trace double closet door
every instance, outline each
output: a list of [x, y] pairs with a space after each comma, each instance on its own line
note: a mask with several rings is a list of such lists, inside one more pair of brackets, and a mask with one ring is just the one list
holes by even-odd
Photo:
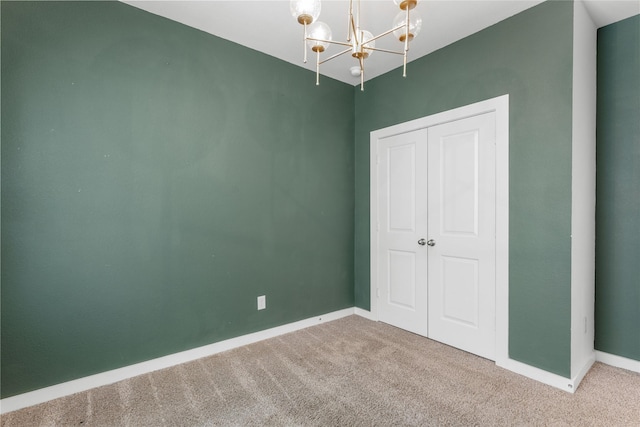
[[489, 359], [495, 360], [495, 161], [495, 113], [487, 113], [381, 139], [378, 143], [378, 240], [373, 250], [377, 250], [378, 306], [379, 320]]

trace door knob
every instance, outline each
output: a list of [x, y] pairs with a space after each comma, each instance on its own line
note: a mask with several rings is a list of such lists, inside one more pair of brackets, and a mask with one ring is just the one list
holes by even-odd
[[430, 246], [435, 246], [436, 243], [435, 240], [431, 239], [427, 241], [426, 244]]
[[427, 243], [425, 239], [421, 238], [423, 239], [419, 239], [418, 242], [419, 245], [423, 246]]

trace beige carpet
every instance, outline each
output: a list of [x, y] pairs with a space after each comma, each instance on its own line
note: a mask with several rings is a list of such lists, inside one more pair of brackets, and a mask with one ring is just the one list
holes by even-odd
[[542, 384], [499, 368], [492, 362], [392, 327], [355, 316], [345, 318], [185, 364], [6, 414], [2, 418], [1, 426], [241, 426], [250, 425], [289, 426], [444, 426], [525, 425], [640, 426], [640, 374], [596, 363], [574, 395]]

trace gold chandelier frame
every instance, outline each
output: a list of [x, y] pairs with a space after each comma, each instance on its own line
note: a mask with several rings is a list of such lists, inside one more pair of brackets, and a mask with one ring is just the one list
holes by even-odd
[[[319, 85], [320, 65], [350, 52], [352, 56], [357, 59], [360, 69], [360, 87], [364, 92], [364, 79], [365, 71], [364, 60], [374, 51], [399, 55], [403, 55], [403, 77], [406, 77], [407, 59], [407, 54], [409, 50], [409, 42], [415, 37], [410, 31], [410, 11], [417, 6], [418, 0], [404, 0], [397, 2], [400, 9], [405, 12], [404, 24], [398, 26], [374, 36], [365, 39], [365, 35], [372, 34], [360, 28], [360, 0], [356, 0], [356, 12], [354, 16], [354, 0], [349, 0], [348, 33], [346, 42], [336, 41], [329, 39], [316, 38], [308, 35], [308, 27], [315, 19], [309, 14], [303, 13], [297, 16], [297, 21], [304, 26], [304, 55], [303, 62], [307, 64], [307, 42], [316, 42], [310, 49], [316, 53], [316, 85]], [[399, 51], [378, 48], [369, 45], [376, 40], [395, 32], [404, 28], [404, 32], [398, 37], [405, 47]], [[346, 47], [347, 48], [325, 59], [320, 59], [320, 54], [326, 50], [324, 44], [332, 44]]]

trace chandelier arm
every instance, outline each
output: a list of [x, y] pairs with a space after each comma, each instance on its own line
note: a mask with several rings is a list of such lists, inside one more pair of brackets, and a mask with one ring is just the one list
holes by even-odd
[[352, 31], [351, 27], [353, 19], [353, 0], [350, 0], [349, 3], [348, 26], [348, 30], [347, 41], [349, 42], [351, 41]]
[[307, 37], [306, 40], [322, 42], [327, 43], [344, 46], [348, 46], [350, 47], [353, 45], [349, 43], [335, 41], [331, 40], [321, 39], [309, 37]]
[[379, 48], [372, 47], [368, 47], [365, 45], [367, 44], [363, 45], [365, 49], [375, 51], [379, 51], [385, 53], [389, 53], [393, 54], [402, 55], [404, 54], [404, 51], [396, 51]]
[[[406, 7], [406, 16], [405, 27], [406, 25], [405, 33], [404, 48], [405, 52], [409, 50], [409, 38], [410, 18], [410, 7]], [[405, 67], [406, 69], [406, 64]]]
[[[356, 24], [354, 20], [353, 15], [351, 15], [351, 20], [350, 18], [351, 23], [351, 27], [352, 35], [353, 36], [356, 38], [356, 43], [358, 40], [358, 33]], [[348, 40], [351, 41], [351, 39]]]
[[322, 64], [331, 60], [335, 58], [351, 51], [351, 48], [347, 48], [349, 49], [345, 49], [345, 50], [335, 54], [321, 61], [320, 64]]
[[317, 54], [316, 57], [316, 84], [318, 87], [319, 83], [319, 78], [320, 72], [319, 74], [320, 60], [320, 50], [317, 50], [316, 53]]
[[357, 58], [359, 59], [360, 67], [361, 71], [360, 75], [361, 79], [361, 91], [364, 91], [364, 58], [362, 57]]
[[[399, 26], [394, 28], [390, 30], [384, 32], [368, 40], [367, 39], [367, 43], [374, 41], [391, 33], [401, 28], [405, 27], [405, 25], [401, 25]], [[365, 45], [367, 44], [365, 43], [364, 43]]]
[[307, 31], [307, 25], [306, 20], [304, 24], [303, 43], [303, 63], [307, 63], [307, 51], [306, 47]]
[[407, 51], [404, 51], [403, 58], [403, 77], [406, 77], [407, 59]]
[[407, 53], [409, 49], [409, 40], [410, 18], [410, 7], [406, 7], [406, 21], [405, 25], [406, 25], [404, 45], [403, 66], [403, 77], [406, 77], [407, 59]]

